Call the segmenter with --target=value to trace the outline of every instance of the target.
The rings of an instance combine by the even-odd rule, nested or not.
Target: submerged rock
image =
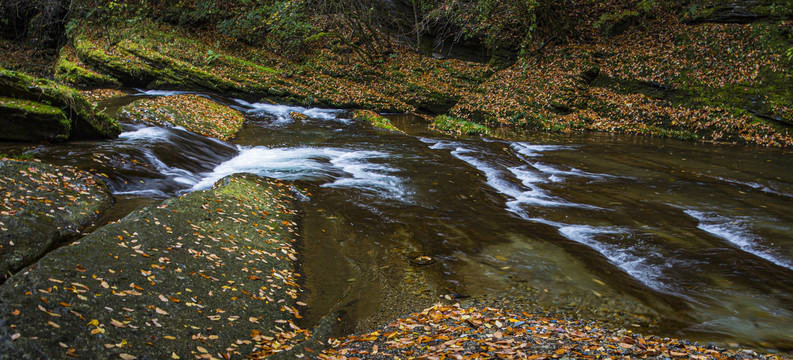
[[[58,109],[63,112],[70,122],[71,129],[68,135],[69,139],[102,138],[115,138],[121,131],[121,127],[116,121],[105,114],[96,111],[93,105],[77,91],[48,80],[35,78],[24,74],[0,68],[0,96],[5,97],[31,101],[37,103],[39,107],[46,105]],[[15,140],[14,135],[5,130],[0,136],[0,140]],[[24,118],[20,121],[26,121],[22,126],[31,126]],[[44,138],[36,140],[49,140]]]
[[[138,211],[83,238],[79,244],[63,247],[47,255],[34,267],[9,279],[0,290],[0,359],[81,357],[89,358],[175,358],[264,356],[289,349],[307,334],[292,322],[300,316],[298,311],[300,291],[295,265],[296,223],[298,216],[291,187],[277,181],[249,175],[234,175],[221,180],[210,190],[196,192]]]
[[[0,192],[3,196],[3,201],[0,205],[0,265],[0,279],[5,279],[10,272],[14,272],[30,264],[57,244],[76,235],[86,226],[96,219],[99,213],[111,204],[112,198],[104,184],[91,175],[70,167],[61,167],[30,161],[22,161],[4,159],[0,161]]]

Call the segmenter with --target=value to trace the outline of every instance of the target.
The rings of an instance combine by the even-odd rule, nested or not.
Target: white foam
[[[135,90],[140,91],[140,93],[134,95],[141,96],[145,95],[150,96],[169,96],[185,94],[189,94],[192,92],[184,91],[178,91],[156,90],[147,90],[137,89]]]
[[[179,168],[169,166],[156,157],[152,151],[148,149],[144,149],[143,152],[144,155],[151,165],[153,165],[157,171],[166,176],[173,177],[174,181],[187,185],[194,185],[200,181],[201,177],[189,171]]]
[[[161,198],[170,197],[166,193],[160,190],[152,189],[145,189],[143,190],[133,190],[113,192],[114,195],[126,195],[143,196]]]
[[[764,259],[780,266],[793,270],[793,262],[787,259],[782,258],[771,250],[755,242],[756,237],[751,231],[746,218],[731,218],[716,214],[694,210],[684,210],[685,213],[699,221],[698,228],[724,240],[736,246],[742,250]]]
[[[783,196],[788,197],[793,197],[793,194],[791,194],[780,191],[772,186],[762,184],[754,182],[746,182],[720,177],[714,177],[715,179],[726,182],[736,185],[744,186],[764,192],[771,194]]]
[[[638,244],[628,248],[595,240],[599,236],[603,235],[612,236],[626,236],[630,235],[630,230],[618,227],[602,227],[583,225],[566,225],[556,224],[560,233],[568,239],[585,245],[595,250],[605,257],[613,264],[643,283],[657,290],[662,290],[665,286],[659,279],[662,274],[663,269],[659,266],[651,264],[652,260],[668,263],[659,253],[639,248]]]
[[[514,142],[510,144],[512,148],[520,154],[529,157],[534,157],[540,155],[542,152],[571,149],[574,148],[570,146],[554,145],[540,145],[522,142]]]
[[[167,128],[157,127],[144,127],[132,131],[120,133],[118,138],[122,140],[134,141],[157,142],[161,141],[168,140],[170,136],[169,130]]]
[[[345,122],[350,121],[347,119],[342,119],[338,117],[343,110],[334,109],[308,108],[297,106],[260,103],[251,103],[241,100],[234,100],[239,104],[248,108],[246,112],[256,114],[266,114],[274,116],[277,122],[282,123],[289,123],[293,121],[289,113],[293,112],[302,113],[310,118],[326,120],[337,120]]]
[[[377,151],[358,151],[341,149],[301,147],[297,148],[278,148],[254,147],[252,148],[241,148],[239,155],[219,165],[193,186],[193,191],[208,188],[220,178],[236,173],[244,172],[287,180],[299,180],[326,181],[322,186],[333,187],[353,188],[404,201],[408,193],[401,178],[393,174],[399,170],[382,163],[383,159],[391,158],[390,154]]]
[[[541,188],[540,184],[549,182],[549,178],[541,176],[541,172],[531,170],[528,166],[509,167],[499,164],[494,164],[487,160],[483,160],[476,156],[481,152],[467,148],[462,143],[446,141],[436,141],[429,139],[420,139],[426,143],[431,144],[430,149],[452,149],[451,154],[459,159],[464,161],[485,174],[488,185],[510,198],[506,204],[508,210],[525,217],[525,206],[530,205],[549,207],[573,207],[591,209],[599,209],[598,207],[582,204],[573,203],[552,195],[547,191]],[[559,147],[540,146],[541,149],[548,150]],[[515,182],[511,177],[517,178],[521,184]]]

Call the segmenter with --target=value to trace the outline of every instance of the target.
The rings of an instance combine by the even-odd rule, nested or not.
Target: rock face
[[[300,289],[294,263],[297,219],[295,195],[285,183],[249,175],[235,175],[219,180],[211,190],[195,192],[136,212],[87,236],[78,244],[60,248],[44,257],[35,267],[13,276],[0,289],[0,359],[81,357],[101,359],[211,358],[241,357],[249,355],[260,357],[289,349],[308,334],[293,323],[298,314]]]
[[[0,192],[3,196],[3,203],[0,203],[0,231],[0,280],[4,280],[10,272],[14,272],[30,264],[60,242],[78,234],[80,230],[91,223],[111,202],[111,197],[106,187],[91,175],[70,167],[60,167],[29,161],[4,160],[0,161]]]
[[[0,126],[3,130],[3,138],[16,141],[37,141],[41,140],[54,141],[62,141],[68,139],[71,131],[71,123],[60,109],[50,106],[30,101],[0,97],[0,117]]]
[[[96,112],[93,105],[76,90],[60,85],[48,80],[34,78],[17,72],[0,69],[0,96],[33,102],[30,106],[42,107],[46,105],[50,107],[59,109],[69,119],[71,128],[69,135],[69,139],[102,138],[115,138],[121,131],[121,127],[116,121],[105,114]],[[15,140],[8,131],[3,131],[0,135],[0,140]],[[28,126],[32,124],[27,123],[21,126]],[[40,131],[47,129],[36,129]]]

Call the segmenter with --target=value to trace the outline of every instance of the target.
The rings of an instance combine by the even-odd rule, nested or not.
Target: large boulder
[[[0,281],[4,280],[10,272],[15,272],[30,264],[59,243],[77,236],[83,228],[95,220],[100,212],[110,205],[112,199],[108,190],[101,181],[89,174],[71,167],[61,167],[30,161],[20,161],[0,158],[0,192],[2,199],[0,206],[0,257]]]
[[[182,94],[178,95],[139,100],[122,108],[119,112],[120,118],[160,125],[173,126],[181,126],[192,132],[225,140],[231,139],[243,126],[245,119],[239,111],[218,103],[206,97],[193,94]]]
[[[71,131],[71,123],[60,109],[33,101],[0,97],[0,117],[0,126],[3,130],[3,138],[7,140],[35,142],[40,140],[55,141],[62,141],[68,139]]]
[[[87,236],[78,244],[60,248],[48,254],[34,267],[10,278],[0,289],[0,359],[81,357],[87,359],[242,358],[247,355],[258,358],[289,349],[308,333],[293,324],[302,303],[298,301],[301,291],[295,265],[298,215],[292,187],[278,181],[250,175],[235,175],[219,180],[211,190],[194,192],[136,212]]]
[[[47,105],[61,110],[71,122],[71,131],[69,135],[69,139],[115,138],[121,132],[121,128],[117,121],[105,114],[96,111],[92,103],[84,97],[76,90],[45,79],[39,79],[20,73],[0,68],[0,96],[31,101]],[[14,140],[13,135],[4,130],[0,135],[0,140]]]

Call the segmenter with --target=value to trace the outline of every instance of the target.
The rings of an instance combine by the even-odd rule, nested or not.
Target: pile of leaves
[[[606,328],[598,323],[562,320],[526,313],[515,313],[488,307],[480,308],[438,304],[432,307],[400,319],[371,333],[330,340],[331,347],[318,357],[325,360],[360,359],[481,359],[638,358],[738,359],[781,359],[781,356],[762,356],[750,350],[734,351],[705,346],[690,341],[635,334],[630,331]]]
[[[184,94],[137,101],[119,111],[119,116],[127,119],[161,125],[181,126],[192,132],[225,140],[232,138],[241,128],[245,120],[242,114],[236,110],[217,103],[205,97],[192,94]]]

